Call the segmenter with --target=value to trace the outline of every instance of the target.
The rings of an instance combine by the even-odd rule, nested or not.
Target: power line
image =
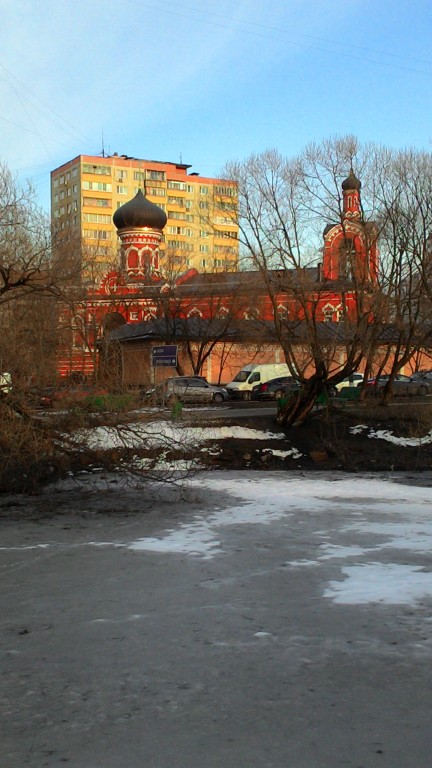
[[[430,76],[428,71],[388,61],[381,60],[383,56],[395,59],[403,59],[432,67],[432,60],[421,59],[396,53],[359,46],[349,43],[349,52],[347,52],[345,41],[343,44],[344,50],[331,50],[298,41],[299,37],[310,40],[315,40],[321,44],[330,44],[334,49],[336,41],[296,32],[293,38],[290,32],[282,27],[273,27],[273,26],[232,17],[231,21],[241,30],[245,26],[244,33],[263,38],[269,37],[267,33],[271,33],[274,39],[284,40],[288,37],[291,45],[328,54],[335,54],[352,59],[354,58],[381,66],[388,67]],[[128,4],[142,8],[160,11],[183,18],[190,19],[215,27],[232,30],[233,25],[212,20],[207,11],[194,7],[188,7],[196,16],[185,13],[185,6],[166,0],[161,0],[157,6],[150,3],[137,0],[125,0]],[[353,49],[376,55],[379,59],[367,59],[363,56],[357,56],[352,54]],[[211,17],[227,19],[224,15],[211,12]],[[246,28],[248,27],[257,27],[257,30]],[[171,7],[164,9],[163,5]]]

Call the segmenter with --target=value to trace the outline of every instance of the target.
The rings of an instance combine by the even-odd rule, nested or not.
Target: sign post
[[[156,346],[152,348],[152,367],[155,369],[159,367],[176,367],[178,358],[178,345],[165,345],[163,346]],[[156,372],[154,369],[154,381],[155,391],[157,385],[156,376]],[[163,405],[165,405],[165,394],[163,391]]]
[[[177,367],[178,349],[177,345],[167,345],[165,346],[156,346],[152,348],[152,366],[155,367]]]

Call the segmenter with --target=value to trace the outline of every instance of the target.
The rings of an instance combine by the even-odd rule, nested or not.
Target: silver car
[[[392,386],[392,391],[395,396],[424,396],[432,393],[432,380],[424,378],[411,377],[401,374],[396,374]],[[389,375],[383,375],[376,379],[371,379],[367,381],[368,387],[366,390],[367,395],[369,388],[371,393],[383,394],[389,381]]]
[[[168,378],[165,383],[165,392],[166,402],[168,403],[176,397],[183,402],[211,402],[220,403],[230,398],[228,392],[225,388],[218,386],[209,384],[205,379],[198,377],[179,377]]]

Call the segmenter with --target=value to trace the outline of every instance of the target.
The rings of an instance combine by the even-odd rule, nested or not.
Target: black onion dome
[[[352,190],[356,190],[360,191],[361,183],[354,174],[352,168],[349,175],[342,183],[342,191]]]
[[[166,224],[167,220],[167,215],[160,207],[152,203],[146,198],[140,189],[135,197],[116,210],[113,216],[113,222],[117,229],[148,227],[154,229],[162,230]]]

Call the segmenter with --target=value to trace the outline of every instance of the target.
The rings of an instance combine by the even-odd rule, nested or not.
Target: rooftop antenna
[[[139,174],[139,178],[142,183],[143,190],[144,196],[147,196],[146,181],[146,175],[145,168],[142,172],[141,168],[142,170],[141,160],[139,160],[138,164]]]
[[[105,157],[104,139],[103,129],[102,127],[102,148],[101,153],[102,157]]]
[[[180,164],[182,164],[182,154],[180,151]]]

